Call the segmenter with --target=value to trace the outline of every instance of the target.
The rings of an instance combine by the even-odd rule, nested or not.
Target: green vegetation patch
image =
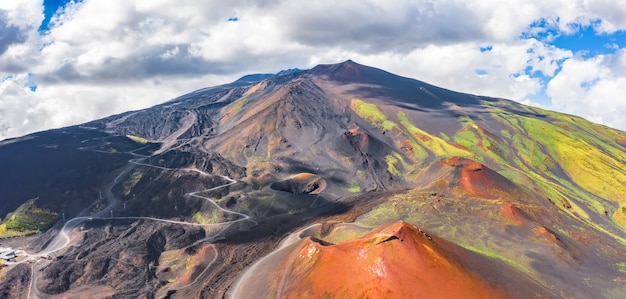
[[[383,131],[387,131],[391,130],[397,126],[397,124],[387,119],[385,115],[375,104],[371,104],[355,98],[356,99],[352,99],[350,107],[360,118],[367,120],[371,124],[377,127]]]
[[[132,135],[126,135],[126,137],[130,139],[139,144],[147,144],[148,142],[148,140],[144,138],[138,136]]]
[[[506,101],[496,103],[484,103],[492,116],[508,127],[505,133],[501,131],[501,137],[510,143],[512,155],[509,160],[514,167],[526,173],[532,181],[532,185],[564,211],[588,219],[591,211],[603,216],[607,205],[617,204],[621,206],[620,199],[626,195],[626,170],[623,166],[626,159],[626,154],[618,143],[626,135],[616,130],[591,123],[581,118],[532,107],[518,106]],[[626,218],[620,211],[611,215],[617,225],[626,230]],[[512,114],[505,107],[527,110],[532,116]],[[565,175],[558,175],[561,168]]]
[[[500,135],[507,139],[512,139],[512,137],[511,133],[507,130],[503,130],[505,129],[501,130]]]
[[[458,144],[464,146],[468,148],[472,148],[478,145],[479,141],[475,134],[471,131],[467,130],[462,130],[457,133],[454,137],[454,141]]]
[[[248,98],[242,98],[238,100],[231,104],[231,106],[227,111],[228,114],[233,114],[239,111],[249,102]]]
[[[357,193],[362,191],[361,187],[359,186],[357,182],[353,181],[351,181],[349,186],[346,188],[344,188],[342,189],[350,193]]]
[[[503,137],[509,136],[510,138],[511,135],[507,130],[501,130],[505,133],[500,137],[474,122],[471,117],[467,115],[458,117],[459,122],[465,126],[454,135],[454,142],[468,149],[477,155],[476,159],[480,161],[487,161],[488,158],[500,164],[508,165],[512,157],[510,146]]]
[[[427,150],[422,146],[418,144],[417,140],[414,138],[408,138],[407,142],[411,148],[413,154],[409,156],[419,162],[423,162],[428,158],[429,154]]]
[[[573,134],[548,122],[530,118],[523,118],[523,124],[530,135],[541,141],[556,159],[572,180],[575,183],[591,193],[596,194],[604,198],[612,198],[619,194],[626,194],[626,172],[621,161],[626,161],[626,155],[622,154],[617,157],[607,155],[609,146],[605,144],[601,146],[599,141],[591,141],[580,137],[585,134]]]
[[[541,144],[531,139],[522,137],[521,135],[515,135],[512,139],[516,149],[518,150],[522,159],[532,167],[547,175],[554,177],[552,174],[551,169],[555,167],[555,162],[550,156],[546,154],[542,148]]]
[[[362,226],[358,225],[346,224],[337,224],[327,235],[322,235],[320,231],[314,231],[313,236],[319,239],[323,240],[332,244],[337,244],[361,238],[368,233],[371,232],[372,228]]]
[[[424,201],[417,201],[421,197],[428,196],[428,195],[408,193],[400,193],[402,194],[397,194],[388,199],[388,201],[379,205],[360,217],[358,222],[366,226],[373,227],[392,221],[402,220],[411,223],[419,223],[422,219],[422,214],[420,210],[423,206]]]
[[[536,277],[535,272],[528,267],[520,261],[519,257],[516,259],[509,258],[499,254],[492,250],[488,249],[484,247],[478,247],[467,244],[458,244],[466,249],[501,261],[522,271],[532,277]]]
[[[133,187],[141,180],[143,173],[141,172],[136,171],[131,174],[130,178],[123,183],[123,189],[124,187],[123,193],[125,196],[129,195]]]
[[[455,146],[449,143],[443,139],[432,135],[423,130],[420,129],[413,124],[405,113],[399,112],[397,116],[401,124],[405,127],[409,134],[410,139],[431,151],[438,157],[460,156],[463,157],[472,157],[473,155],[468,151]]]
[[[58,213],[52,211],[48,209],[42,209],[36,206],[37,198],[29,200],[16,209],[13,213],[9,213],[5,219],[0,225],[0,238],[28,235],[36,232],[39,230],[45,230],[52,226],[58,218]]]
[[[626,273],[626,262],[619,262],[621,263],[616,263],[615,266],[616,266],[618,271],[622,273]]]
[[[618,224],[621,227],[626,229],[626,206],[623,206],[614,213],[613,214],[613,219],[617,225]]]
[[[197,212],[192,216],[192,220],[200,224],[210,224],[217,223],[220,221],[218,211],[218,209],[214,208],[209,213],[203,212]]]
[[[390,173],[394,176],[398,177],[401,176],[401,172],[398,168],[399,164],[402,159],[402,157],[397,153],[393,153],[395,154],[390,154],[385,157],[385,160],[387,164],[387,168],[389,172]]]

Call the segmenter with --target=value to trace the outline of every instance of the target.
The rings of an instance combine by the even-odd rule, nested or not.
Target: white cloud
[[[222,77],[210,75],[189,79],[176,79],[165,82],[158,80],[148,79],[124,85],[116,84],[109,86],[97,86],[81,83],[43,86],[39,86],[35,92],[26,87],[29,83],[28,75],[21,74],[14,77],[9,78],[0,83],[0,93],[2,97],[0,108],[0,140],[10,137],[17,136],[40,130],[78,124],[105,116],[132,110],[142,109],[174,98],[183,94],[194,90],[198,86],[211,86],[220,84],[227,81],[232,81],[234,77]]]
[[[527,99],[520,100],[519,102],[525,105],[532,106],[544,109],[549,109],[551,108],[547,106],[540,103],[534,101],[530,99],[526,98]]]
[[[552,99],[554,108],[564,112],[582,116],[596,122],[619,128],[626,128],[626,102],[623,97],[626,92],[626,50],[622,49],[614,55],[601,55],[586,60],[580,57],[575,57],[564,62],[562,71],[557,74],[548,84],[547,93]]]
[[[43,19],[43,12],[42,1],[0,1],[0,75],[5,75],[5,72],[17,72],[24,71],[28,66],[38,63],[33,58],[37,56],[36,50],[40,44],[40,40],[36,30]]]
[[[43,19],[43,7],[42,9],[43,0],[21,1],[18,0],[14,1],[2,1],[0,4],[0,10],[4,10],[8,12],[7,17],[9,24],[24,28],[33,27],[37,28]]]
[[[511,1],[397,0],[296,1],[292,0],[268,1],[237,0],[231,1],[157,0],[87,0],[70,4],[51,20],[52,28],[44,35],[36,31],[43,18],[42,1],[12,0],[0,2],[0,22],[16,34],[5,38],[6,50],[0,53],[0,79],[9,76],[0,94],[0,139],[52,127],[76,123],[118,112],[153,105],[191,90],[225,82],[247,73],[272,72],[294,67],[311,67],[318,63],[330,63],[350,59],[455,90],[513,99],[522,101],[542,89],[552,76],[556,76],[548,86],[556,107],[571,113],[576,112],[621,128],[626,127],[610,109],[586,110],[610,104],[620,108],[617,98],[596,88],[620,91],[619,83],[626,75],[613,66],[622,54],[583,61],[565,49],[559,49],[534,39],[519,39],[532,23],[542,19],[565,35],[579,26],[593,25],[600,33],[626,29],[626,2],[604,0]],[[594,67],[600,80],[588,89],[570,89],[577,92],[564,97],[577,79],[575,73],[581,63]],[[33,93],[18,78],[32,72],[39,88]],[[490,51],[481,52],[479,47],[492,46]],[[596,97],[613,97],[610,103]],[[227,22],[230,17],[238,17],[238,22]],[[538,73],[529,76],[527,70]]]
[[[626,27],[626,1],[622,0],[598,0],[594,1],[585,1],[584,11],[590,14],[597,19],[602,19],[601,23],[597,28],[599,32],[608,33],[612,33],[618,30],[624,30]]]
[[[504,43],[492,44],[492,50],[485,52],[479,51],[482,45],[470,42],[451,45],[432,45],[416,49],[407,54],[385,53],[370,55],[365,55],[355,52],[336,49],[314,57],[309,64],[329,62],[337,62],[351,58],[358,62],[379,67],[397,74],[421,80],[439,86],[448,87],[457,91],[521,100],[528,95],[537,92],[542,87],[539,78],[532,78],[524,73],[527,68],[541,72],[547,75],[553,75],[557,66],[556,62],[571,57],[571,52],[545,45],[534,39],[528,40],[517,40],[511,43]],[[477,74],[476,70],[486,71],[485,75]]]

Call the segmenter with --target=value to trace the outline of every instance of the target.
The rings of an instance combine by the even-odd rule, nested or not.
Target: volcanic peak
[[[449,185],[455,186],[461,191],[471,196],[482,198],[496,198],[500,194],[516,194],[520,192],[520,188],[511,181],[493,170],[478,162],[466,158],[456,157],[452,157],[441,160],[440,163],[445,168],[453,167],[447,171],[451,174],[447,178]]]
[[[453,245],[445,242],[440,245],[428,234],[414,226],[401,221],[392,225],[379,227],[363,237],[334,245],[323,245],[309,237],[292,256],[293,261],[286,271],[286,279],[282,294],[283,298],[316,298],[328,295],[337,297],[404,298],[414,297],[418,294],[427,294],[429,298],[507,298],[506,294],[478,276],[466,270],[460,262]]]
[[[357,83],[380,84],[385,82],[389,82],[401,77],[376,68],[371,67],[359,64],[351,60],[348,60],[341,63],[333,64],[321,64],[311,69],[308,73],[314,76],[326,76],[329,80],[341,83]]]

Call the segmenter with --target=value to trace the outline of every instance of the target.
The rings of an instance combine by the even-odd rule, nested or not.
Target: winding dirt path
[[[130,217],[103,217],[107,212],[113,209],[115,203],[119,201],[114,195],[112,190],[115,185],[119,184],[122,178],[127,176],[127,173],[136,166],[150,167],[166,171],[185,171],[196,172],[204,176],[216,176],[194,168],[170,168],[143,163],[149,156],[145,156],[134,153],[144,148],[140,148],[129,152],[117,152],[113,153],[81,146],[78,150],[85,150],[110,154],[130,154],[137,157],[128,161],[128,165],[124,167],[116,177],[105,187],[105,196],[109,205],[104,209],[96,213],[89,216],[79,216],[66,221],[64,225],[59,232],[43,251],[25,255],[25,259],[15,264],[18,264],[34,260],[40,257],[44,257],[64,249],[70,245],[72,240],[70,235],[72,230],[85,221],[96,220],[147,220],[182,225],[206,227],[227,226],[244,221],[250,221],[256,225],[259,224],[248,215],[223,208],[212,199],[198,194],[230,186],[238,182],[229,177],[217,175],[228,182],[224,184],[204,190],[190,192],[185,194],[186,195],[206,200],[222,212],[236,215],[242,217],[235,220],[225,222],[205,224],[190,222],[156,218],[143,216]],[[35,274],[35,263],[31,268],[31,278],[27,298],[41,298],[41,294],[36,287],[37,278]],[[185,130],[180,129],[170,136],[169,143],[165,145],[157,152],[163,152],[169,148],[174,142],[193,122],[185,121]],[[212,245],[215,252],[214,258],[193,282],[182,287],[183,288],[187,287],[196,283],[199,278],[207,271],[218,258],[219,253],[216,247]],[[208,236],[195,243],[208,240],[212,236]],[[195,114],[190,118],[195,119]]]

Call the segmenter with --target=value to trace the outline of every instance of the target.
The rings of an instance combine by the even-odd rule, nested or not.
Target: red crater
[[[289,192],[295,194],[318,194],[325,190],[327,183],[325,179],[317,175],[309,173],[299,173],[285,180],[272,183],[269,187],[274,190],[279,191]]]
[[[560,238],[557,236],[551,231],[545,227],[540,227],[535,230],[535,236],[540,237],[544,239],[549,243],[553,245],[562,246],[562,242]]]
[[[454,179],[451,183],[456,184],[460,190],[474,197],[487,198],[496,198],[503,193],[509,194],[518,190],[514,183],[496,172],[478,162],[464,158],[456,157],[451,157],[441,161],[443,164],[454,168]]]
[[[344,136],[349,143],[363,152],[367,152],[367,150],[369,143],[369,135],[366,133],[357,129],[354,129],[344,132]]]
[[[285,277],[281,283],[279,295],[283,298],[461,298],[509,298],[510,296],[478,275],[464,268],[460,260],[464,259],[453,249],[447,250],[456,245],[443,241],[438,243],[428,234],[413,226],[403,222],[399,222],[393,225],[375,230],[363,237],[335,245],[326,245],[309,237],[290,255],[288,267],[285,271]]]
[[[526,220],[522,210],[516,206],[510,203],[505,203],[502,208],[501,211],[502,216],[508,221],[518,225],[524,224]]]

